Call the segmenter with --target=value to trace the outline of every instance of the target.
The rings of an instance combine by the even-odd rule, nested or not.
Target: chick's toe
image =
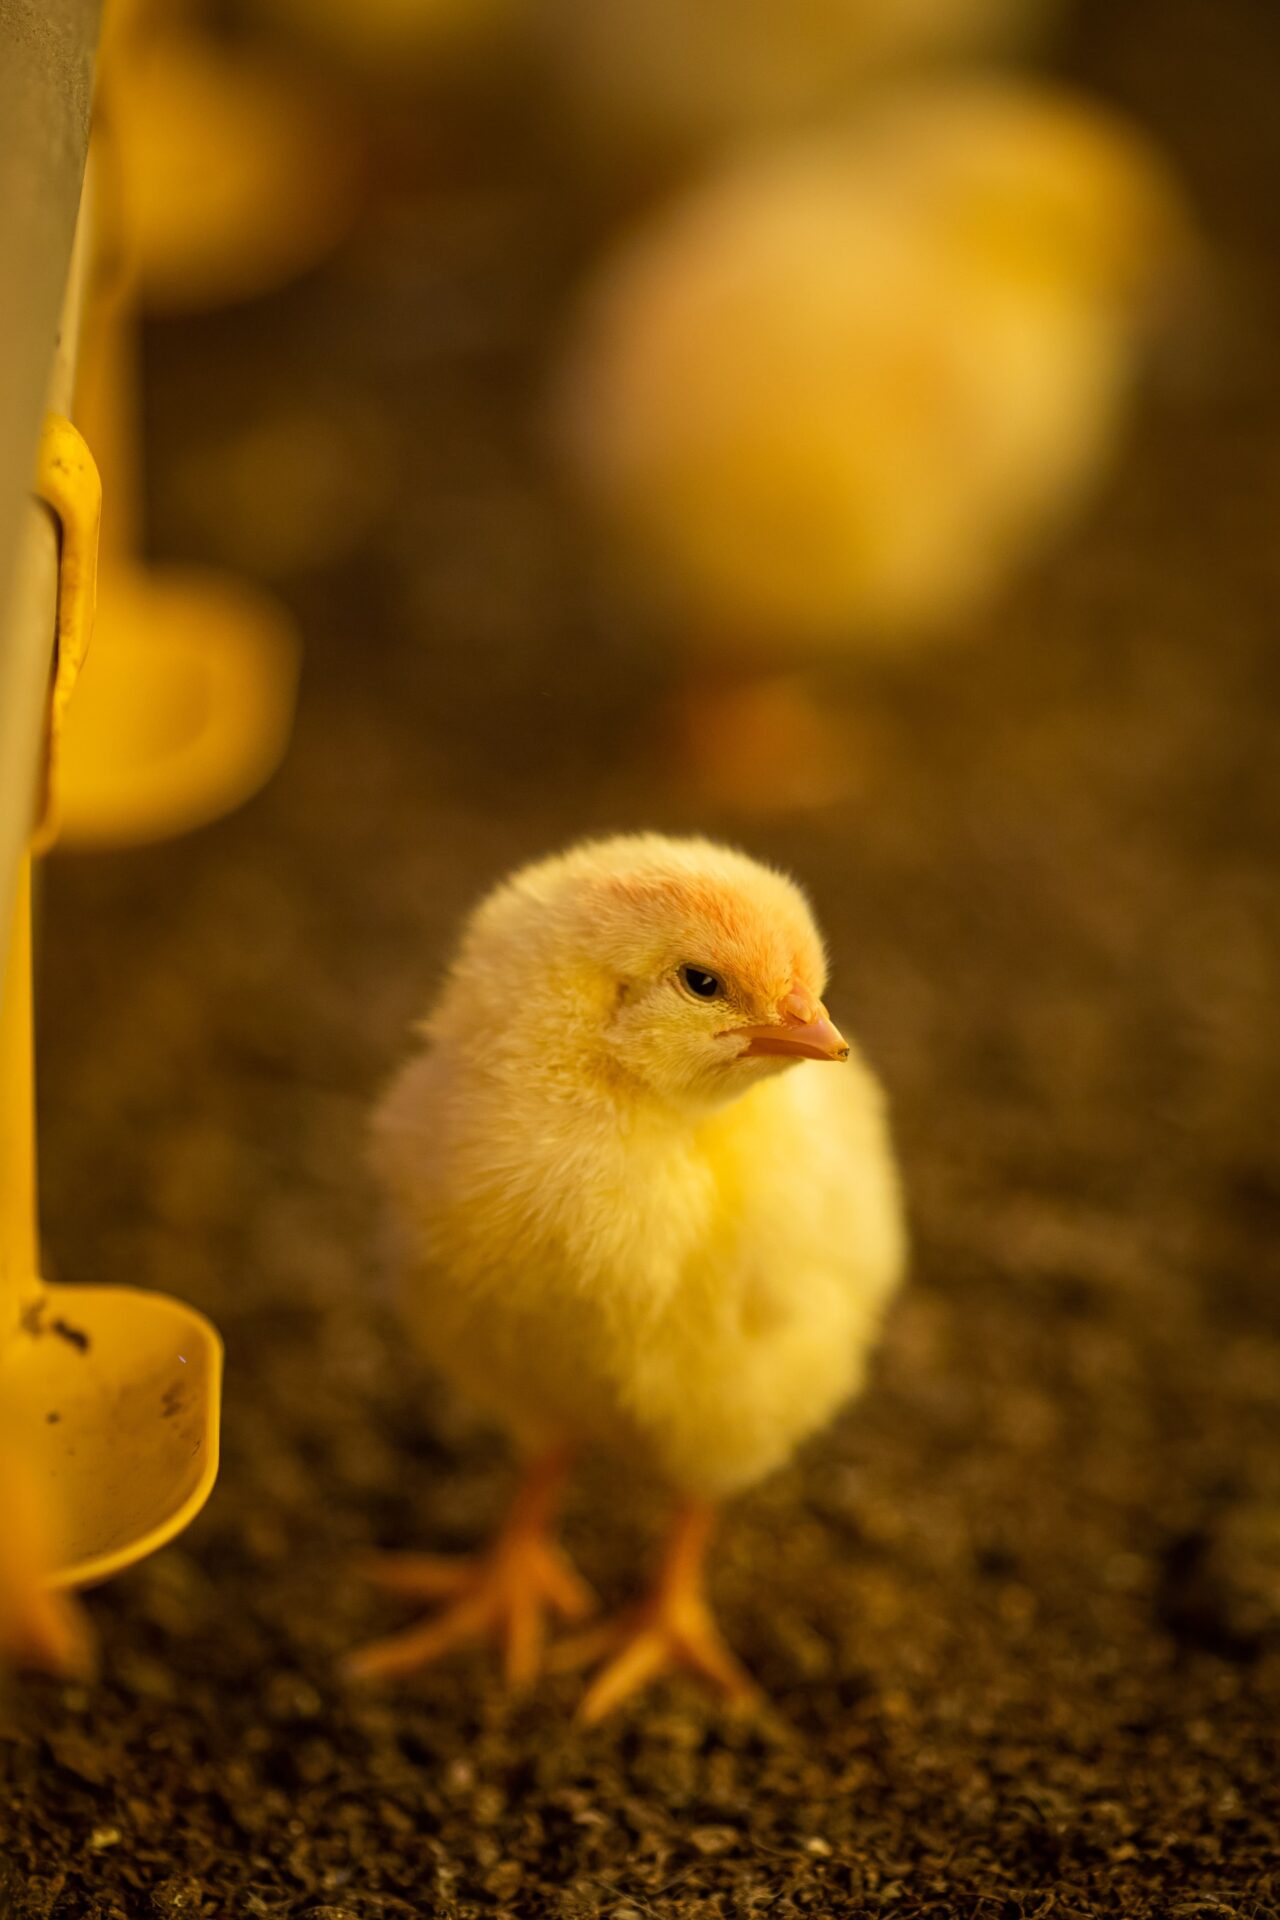
[[[758,1689],[724,1642],[703,1592],[703,1565],[714,1514],[704,1502],[688,1502],[674,1523],[653,1594],[638,1607],[563,1642],[552,1659],[559,1668],[585,1666],[607,1659],[579,1705],[578,1719],[585,1725],[594,1725],[665,1672],[683,1669],[699,1678],[734,1706],[747,1708],[759,1699]]]
[[[522,1691],[534,1681],[541,1667],[547,1613],[575,1622],[589,1614],[595,1603],[593,1594],[548,1533],[550,1500],[564,1470],[559,1458],[537,1463],[529,1472],[507,1520],[487,1552],[474,1558],[452,1558],[418,1553],[375,1555],[361,1569],[372,1583],[391,1593],[445,1602],[440,1613],[354,1651],[344,1663],[349,1676],[365,1681],[406,1675],[467,1644],[495,1640],[502,1649],[504,1677],[511,1691]]]

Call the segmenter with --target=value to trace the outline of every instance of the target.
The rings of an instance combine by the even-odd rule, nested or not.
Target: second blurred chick
[[[889,99],[854,125],[740,159],[652,222],[605,265],[588,297],[556,388],[555,429],[581,486],[688,635],[766,658],[831,646],[902,643],[964,617],[1065,523],[1106,472],[1122,430],[1145,336],[1187,245],[1179,200],[1159,157],[1138,132],[1087,100],[995,78],[926,86]]]

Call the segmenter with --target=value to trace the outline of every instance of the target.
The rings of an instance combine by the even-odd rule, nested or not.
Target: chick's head
[[[714,1107],[747,1091],[757,1081],[801,1060],[843,1061],[850,1051],[822,1004],[827,969],[822,942],[805,898],[794,882],[741,854],[704,841],[633,836],[588,844],[519,873],[484,904],[476,916],[433,1030],[440,1036],[481,1023],[494,1064],[571,1092],[593,1083],[694,1111]],[[478,978],[492,997],[484,1011],[466,1005]],[[500,1005],[519,1008],[514,1018],[499,1018]]]

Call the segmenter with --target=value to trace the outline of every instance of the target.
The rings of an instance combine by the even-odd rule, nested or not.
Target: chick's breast
[[[900,1196],[879,1087],[864,1066],[853,1058],[843,1069],[801,1066],[758,1087],[704,1128],[700,1147],[715,1193],[706,1231],[621,1377],[624,1399],[668,1478],[683,1488],[717,1497],[747,1486],[784,1462],[802,1440],[825,1424],[860,1384],[886,1301],[902,1276],[904,1244]]]
[[[638,1111],[620,1112],[581,1087],[515,1084],[503,1073],[484,1074],[439,1045],[410,1063],[394,1082],[375,1119],[375,1162],[390,1193],[399,1237],[406,1323],[427,1356],[486,1410],[529,1444],[566,1436],[628,1448],[641,1444],[619,1390],[618,1363],[643,1337],[708,1231],[715,1191],[710,1172],[687,1140]]]
[[[666,1116],[612,1107],[567,1089],[521,1100],[509,1089],[470,1083],[444,1049],[420,1057],[397,1080],[378,1117],[378,1157],[407,1239],[407,1316],[427,1355],[485,1408],[528,1442],[560,1435],[644,1458],[680,1489],[718,1496],[748,1485],[776,1466],[856,1388],[884,1305],[903,1266],[900,1203],[878,1087],[862,1065],[798,1067],[760,1085],[695,1128],[676,1128]]]

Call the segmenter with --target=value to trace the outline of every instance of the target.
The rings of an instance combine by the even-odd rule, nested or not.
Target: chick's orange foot
[[[681,1670],[694,1674],[736,1707],[749,1707],[760,1700],[758,1688],[724,1643],[703,1592],[702,1567],[714,1517],[711,1507],[692,1501],[682,1510],[673,1527],[660,1575],[651,1596],[638,1607],[563,1642],[552,1657],[555,1667],[570,1668],[606,1661],[585,1694],[577,1715],[584,1725],[594,1725],[665,1672]]]
[[[592,1592],[548,1533],[550,1510],[568,1465],[562,1453],[538,1460],[526,1475],[508,1519],[487,1552],[470,1560],[414,1553],[375,1555],[364,1563],[365,1576],[387,1592],[443,1602],[441,1610],[424,1621],[356,1650],[344,1661],[347,1674],[358,1679],[383,1679],[406,1675],[465,1645],[493,1639],[501,1646],[506,1683],[515,1692],[530,1686],[540,1670],[548,1612],[574,1622],[587,1616],[596,1604]]]

